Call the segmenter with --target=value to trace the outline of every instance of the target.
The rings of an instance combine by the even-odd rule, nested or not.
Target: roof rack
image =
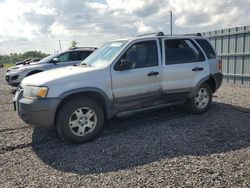
[[[164,36],[164,33],[162,32],[158,32],[156,36]]]
[[[150,35],[160,36],[164,36],[164,33],[162,32],[156,32],[152,33],[148,33],[136,36],[139,37]]]
[[[145,33],[147,34],[142,34],[137,36],[137,37],[141,37],[144,36],[158,34],[156,33]]]
[[[198,33],[194,34],[182,34],[185,36],[202,36],[202,34],[201,33]]]
[[[71,50],[82,49],[97,49],[97,47],[70,47],[69,49]]]
[[[147,36],[148,35],[163,36],[171,36],[173,35],[166,35],[162,32],[157,32],[159,33],[154,32],[156,33],[148,33],[136,36],[138,37]],[[174,36],[179,36],[177,35],[184,36],[202,36],[202,34],[201,33],[197,33],[195,34],[175,34]]]

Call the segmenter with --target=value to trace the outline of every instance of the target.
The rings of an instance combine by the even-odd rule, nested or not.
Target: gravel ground
[[[214,101],[223,103],[231,105],[231,107],[237,108],[238,107],[246,110],[250,110],[250,86],[236,85],[227,84],[223,84],[223,88],[222,86],[215,94],[215,96]]]
[[[5,69],[0,69],[0,178],[0,187],[74,187],[78,186],[87,187],[250,187],[250,87],[244,86],[223,85],[215,95],[214,102],[210,110],[202,115],[191,115],[180,109],[165,109],[139,114],[126,118],[114,118],[108,123],[107,128],[97,140],[83,145],[66,144],[61,140],[55,131],[43,129],[34,129],[21,121],[13,110],[12,102],[12,96],[13,89],[5,84],[4,77]]]

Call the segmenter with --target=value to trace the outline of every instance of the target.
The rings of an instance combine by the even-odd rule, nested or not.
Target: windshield
[[[50,55],[39,61],[39,63],[46,63],[46,62],[51,60],[58,56],[59,53],[55,53],[55,54]]]
[[[112,60],[118,53],[123,47],[127,42],[128,41],[118,41],[114,42],[110,42],[105,44],[94,52],[83,61],[82,60],[81,65],[86,65],[97,67],[101,67],[109,64]]]

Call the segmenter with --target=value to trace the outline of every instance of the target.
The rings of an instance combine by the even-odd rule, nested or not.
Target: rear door
[[[151,39],[145,41],[145,38],[143,41],[135,42],[129,45],[119,58],[119,59],[113,67],[111,67],[112,85],[115,108],[119,111],[129,110],[132,109],[136,109],[153,105],[160,101],[162,92],[161,87],[162,68],[161,63],[160,50],[159,41]],[[132,67],[126,70],[115,70],[115,66],[123,59],[125,59],[133,62]]]
[[[205,61],[205,57],[195,41],[188,39],[183,38],[183,39],[177,38],[179,39],[168,39],[164,38],[166,39],[162,39],[163,61],[163,88],[164,98],[168,101],[184,99],[188,94],[195,86],[199,81],[207,75],[209,75],[208,71],[208,67]]]

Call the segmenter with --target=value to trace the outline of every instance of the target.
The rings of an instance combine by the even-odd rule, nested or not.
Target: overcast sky
[[[199,32],[238,26],[250,25],[250,0],[91,0],[0,0],[0,54],[7,54],[13,52],[24,52],[30,50],[38,50],[48,53],[52,53],[60,48],[58,42],[60,39],[63,51],[68,48],[72,40],[77,40],[79,46],[99,46],[106,41],[133,36],[144,33],[162,31],[165,33],[170,33],[169,15],[169,11],[172,10],[174,15],[174,23],[173,32],[178,34],[185,33]]]

